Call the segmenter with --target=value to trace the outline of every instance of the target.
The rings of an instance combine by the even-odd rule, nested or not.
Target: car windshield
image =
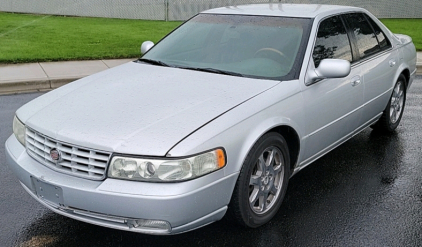
[[[145,54],[140,60],[146,62],[166,66],[239,76],[280,80],[295,77],[298,73],[296,68],[302,59],[304,43],[308,36],[311,19],[261,16],[226,15],[206,14],[199,14],[174,31]]]

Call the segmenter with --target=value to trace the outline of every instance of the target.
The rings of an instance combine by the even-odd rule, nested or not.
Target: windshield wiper
[[[244,75],[239,73],[228,71],[212,68],[204,68],[186,67],[180,67],[180,68],[192,70],[199,71],[207,72],[212,73],[227,75],[242,77],[244,77]]]
[[[140,59],[137,60],[143,62],[150,64],[157,65],[158,65],[166,67],[174,67],[170,65],[161,61],[149,59],[140,58]]]
[[[244,77],[244,75],[239,73],[222,70],[213,68],[200,68],[192,67],[176,66],[170,65],[161,61],[141,58],[137,60],[143,62],[150,64],[163,66],[167,67],[171,67],[185,69],[199,71],[213,73],[227,75],[242,77]]]

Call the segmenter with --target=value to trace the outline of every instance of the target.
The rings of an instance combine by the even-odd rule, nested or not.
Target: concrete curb
[[[96,60],[82,61],[74,61],[52,62],[21,64],[0,64],[0,95],[23,93],[29,92],[46,91],[54,89],[76,80],[125,63],[136,60],[136,58],[129,59]]]
[[[37,80],[19,81],[4,81],[0,83],[0,95],[14,94],[21,93],[33,92],[42,91],[47,91],[55,89],[68,83],[76,80],[81,78],[62,78],[60,79]]]
[[[16,94],[21,93],[44,91],[52,90],[76,80],[112,67],[135,60],[136,59],[120,59],[118,60],[105,60],[60,62],[42,63],[11,65],[0,65],[0,95]],[[418,62],[422,57],[418,52],[417,75],[422,75],[422,62]],[[9,70],[15,70],[12,74]],[[9,71],[9,78],[6,77]]]

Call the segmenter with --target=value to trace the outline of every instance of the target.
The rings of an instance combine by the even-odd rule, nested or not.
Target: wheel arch
[[[285,140],[289,150],[290,162],[290,174],[293,174],[293,171],[299,159],[300,149],[301,148],[300,137],[298,133],[295,128],[290,125],[285,124],[287,123],[283,123],[278,125],[270,127],[257,136],[255,136],[254,140],[250,147],[251,148],[256,144],[261,137],[268,133],[273,132],[280,134]],[[243,160],[247,157],[245,156],[250,152],[250,148],[246,153]],[[244,163],[243,161],[242,164]]]
[[[402,70],[401,74],[403,74],[406,80],[405,83],[405,88],[407,91],[409,83],[410,79],[410,70],[408,68],[404,68],[406,69]]]
[[[278,133],[283,136],[287,143],[288,149],[289,147],[290,165],[290,169],[292,173],[294,169],[299,157],[300,145],[300,139],[298,134],[295,130],[295,129],[290,126],[286,125],[281,125],[271,129],[265,133],[263,135],[270,132],[274,132]]]
[[[406,80],[405,85],[406,92],[407,91],[411,77],[411,73],[409,67],[406,63],[402,63],[398,68],[395,74],[395,75],[392,86],[393,87],[397,81],[401,74],[402,75],[405,77]]]

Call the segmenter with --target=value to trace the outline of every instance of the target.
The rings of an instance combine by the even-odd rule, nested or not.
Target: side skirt
[[[368,127],[377,122],[380,117],[381,117],[383,113],[381,112],[376,116],[359,127],[349,134],[345,136],[321,151],[300,163],[298,167],[295,168],[291,176],[292,177],[293,176],[301,170],[329,152],[336,148],[342,144],[355,136]]]

